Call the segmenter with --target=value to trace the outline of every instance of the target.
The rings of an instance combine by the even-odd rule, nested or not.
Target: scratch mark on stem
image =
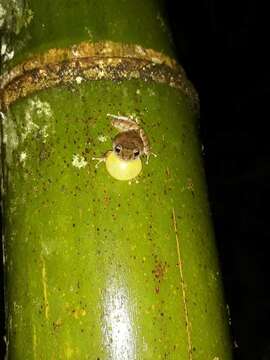
[[[187,298],[185,289],[185,285],[183,273],[182,259],[181,255],[180,244],[180,239],[178,233],[176,218],[174,209],[173,207],[172,212],[173,223],[175,234],[176,240],[176,244],[178,260],[178,266],[180,275],[181,285],[182,295],[184,308],[185,318],[187,336],[188,348],[188,352],[189,360],[193,360],[192,351],[191,328],[191,324],[190,324],[188,311],[187,302]]]
[[[33,329],[33,351],[34,359],[37,359],[37,355],[36,351],[37,347],[37,338],[36,331],[36,327],[34,324]]]
[[[44,304],[45,318],[48,319],[49,313],[49,304],[48,300],[47,283],[47,279],[46,266],[45,261],[43,257],[41,257],[42,263],[42,282],[43,286]]]

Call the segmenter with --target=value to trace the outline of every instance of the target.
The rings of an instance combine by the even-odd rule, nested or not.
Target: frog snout
[[[126,161],[133,160],[133,153],[129,154],[122,154],[122,159]]]

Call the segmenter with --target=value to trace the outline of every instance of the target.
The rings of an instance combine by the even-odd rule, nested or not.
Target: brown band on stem
[[[1,97],[3,110],[7,109],[9,105],[17,100],[42,89],[47,89],[58,85],[62,85],[74,83],[79,83],[84,80],[102,80],[121,81],[135,79],[167,84],[171,87],[179,89],[190,99],[194,109],[198,112],[199,104],[199,100],[198,95],[191,83],[187,78],[183,69],[176,61],[163,54],[151,49],[145,49],[137,45],[125,45],[108,41],[106,42],[92,43],[84,42],[78,45],[63,49],[51,49],[42,55],[38,55],[14,67],[14,68],[2,75],[0,82],[1,86]]]

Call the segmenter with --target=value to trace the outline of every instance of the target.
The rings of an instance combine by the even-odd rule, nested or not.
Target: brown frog
[[[140,158],[140,156],[145,155],[147,158],[146,163],[148,163],[149,158],[150,154],[156,155],[150,152],[150,144],[147,136],[143,129],[139,125],[136,121],[128,117],[109,114],[106,115],[112,118],[111,124],[117,129],[120,130],[120,133],[116,135],[113,141],[113,150],[108,151],[101,157],[97,158],[93,158],[93,160],[98,160],[97,167],[99,163],[105,161],[111,152],[113,151],[116,156],[120,159],[126,161],[131,161]]]

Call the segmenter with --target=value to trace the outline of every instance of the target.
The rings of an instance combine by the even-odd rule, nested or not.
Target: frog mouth
[[[126,161],[131,161],[135,160],[132,153],[130,154],[128,153],[126,154],[122,152],[117,153],[119,152],[115,151],[114,150],[115,155],[121,160]]]
[[[121,156],[117,155],[120,160],[127,161],[133,161],[137,159],[134,159],[132,155],[128,155],[124,156],[123,155]]]

